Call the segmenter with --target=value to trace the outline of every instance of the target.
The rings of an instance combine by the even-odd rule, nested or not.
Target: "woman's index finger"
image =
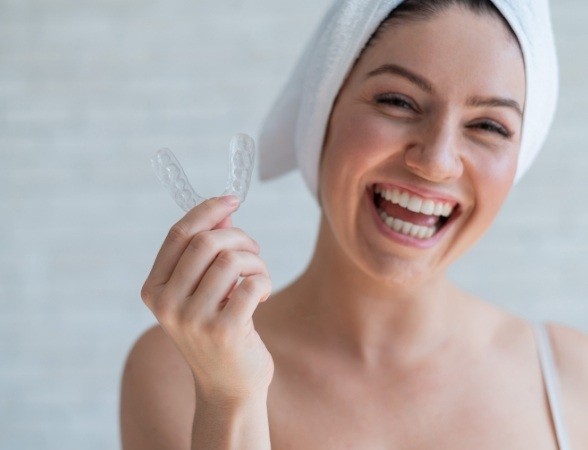
[[[170,229],[156,257],[152,268],[145,284],[160,285],[167,282],[179,260],[192,238],[199,232],[211,230],[226,219],[230,214],[236,210],[239,204],[238,198],[233,196],[211,198],[194,207]]]

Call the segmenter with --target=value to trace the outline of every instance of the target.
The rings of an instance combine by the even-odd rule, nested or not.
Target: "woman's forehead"
[[[525,82],[523,57],[518,44],[499,19],[488,15],[480,15],[461,8],[452,7],[427,20],[396,22],[386,26],[364,53],[354,69],[354,76],[364,77],[376,68],[386,64],[394,64],[405,67],[429,80],[433,86],[440,85],[446,89],[451,86],[457,88],[468,86],[474,88],[506,91],[512,96],[518,97],[517,101],[524,102]]]

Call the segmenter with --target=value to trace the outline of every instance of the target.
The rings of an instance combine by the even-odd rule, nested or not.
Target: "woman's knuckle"
[[[236,254],[232,251],[228,250],[222,250],[218,255],[214,263],[217,267],[223,270],[230,270],[234,268],[237,264],[238,258]]]
[[[251,236],[241,229],[240,228],[236,228],[236,229],[244,240],[254,248],[257,250],[259,249],[259,245]]]
[[[231,228],[231,232],[235,234],[238,238],[238,239],[251,244],[256,245],[256,243],[254,239],[245,231],[241,228],[236,226],[232,226]]]
[[[195,253],[209,252],[214,250],[216,246],[214,238],[211,233],[207,232],[200,232],[193,238],[191,240],[188,246],[190,250]]]
[[[184,223],[181,221],[173,225],[170,229],[168,233],[168,240],[173,243],[182,243],[189,239],[189,233]]]
[[[258,277],[252,276],[244,279],[241,284],[241,287],[244,293],[251,295],[256,293],[262,290],[263,286],[263,281]]]
[[[151,285],[146,282],[142,287],[140,293],[141,298],[146,305],[152,304],[153,300],[153,291]]]
[[[267,276],[262,276],[264,277],[260,277],[260,283],[262,284],[262,288],[266,293],[267,291],[271,292],[272,288],[272,284],[271,279]]]
[[[266,276],[261,275],[256,278],[255,282],[256,284],[256,288],[255,293],[260,296],[264,298],[268,297],[272,290],[272,284],[270,279]]]

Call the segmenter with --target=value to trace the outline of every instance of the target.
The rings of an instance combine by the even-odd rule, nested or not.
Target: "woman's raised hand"
[[[252,316],[259,303],[266,300],[271,292],[271,282],[264,262],[259,256],[259,245],[241,230],[231,227],[230,215],[238,208],[238,199],[233,196],[211,198],[192,209],[172,227],[157,256],[152,269],[141,291],[142,298],[184,357],[194,374],[197,397],[217,402],[237,402],[247,400],[258,395],[266,395],[274,370],[273,359],[253,326]]]

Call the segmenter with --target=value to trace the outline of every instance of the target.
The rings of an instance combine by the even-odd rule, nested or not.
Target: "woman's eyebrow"
[[[519,103],[514,100],[506,98],[496,97],[481,97],[475,96],[469,98],[466,104],[469,106],[477,106],[500,107],[505,107],[510,108],[516,111],[519,116],[523,117],[523,112],[522,108]]]
[[[432,84],[425,78],[403,67],[396,64],[385,64],[367,73],[366,79],[372,77],[383,74],[391,74],[401,76],[417,86],[424,91],[430,94],[435,93]],[[485,97],[475,96],[469,98],[466,103],[469,106],[507,107],[513,109],[522,117],[523,111],[519,103],[512,99],[497,97]]]
[[[366,79],[375,76],[382,74],[391,74],[398,75],[405,78],[417,86],[424,91],[430,94],[435,93],[431,83],[423,77],[401,66],[394,64],[385,64],[372,71],[367,74]]]

